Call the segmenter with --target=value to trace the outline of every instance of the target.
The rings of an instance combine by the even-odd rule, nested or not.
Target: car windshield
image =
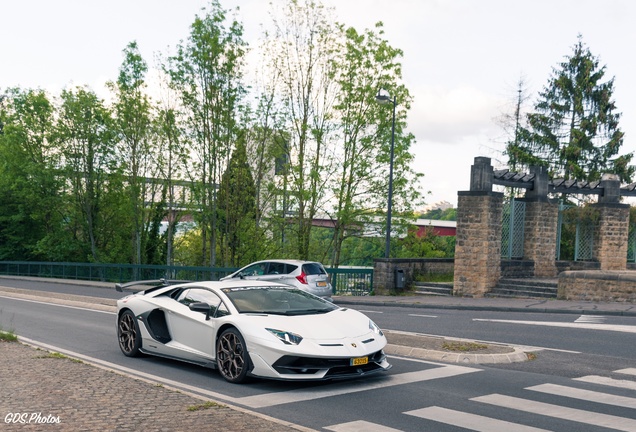
[[[260,313],[282,315],[300,315],[323,314],[338,308],[332,303],[298,289],[286,287],[258,287],[236,287],[223,289],[224,292],[240,313]]]

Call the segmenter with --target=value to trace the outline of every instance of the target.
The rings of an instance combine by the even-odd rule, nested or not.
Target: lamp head
[[[385,90],[381,89],[379,89],[377,94],[376,97],[376,101],[381,104],[384,104],[393,103],[393,99],[392,101],[390,94]]]

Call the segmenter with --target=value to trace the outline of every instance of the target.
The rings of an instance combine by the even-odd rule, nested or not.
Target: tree
[[[258,211],[255,198],[255,185],[248,162],[244,143],[239,140],[233,153],[228,166],[223,176],[219,190],[219,199],[221,235],[224,240],[222,251],[227,251],[226,265],[239,267],[255,260],[257,256],[256,252],[259,248],[256,223]]]
[[[533,113],[528,114],[528,128],[521,128],[518,143],[510,143],[507,150],[509,157],[523,166],[538,165],[547,166],[551,178],[562,178],[570,180],[589,181],[599,180],[603,173],[614,173],[619,175],[622,181],[629,182],[634,174],[634,166],[629,166],[633,153],[618,156],[624,135],[619,126],[620,113],[617,113],[615,103],[612,99],[614,79],[603,81],[606,71],[606,66],[599,66],[599,59],[592,55],[579,36],[577,44],[573,48],[573,54],[560,64],[560,69],[555,68],[545,88],[541,91]]]
[[[156,151],[152,138],[152,110],[149,98],[145,93],[145,75],[147,71],[147,65],[141,56],[136,42],[130,42],[124,51],[124,60],[121,66],[117,81],[107,84],[115,96],[113,107],[115,117],[114,124],[119,140],[119,154],[124,171],[131,209],[127,212],[132,221],[132,247],[131,262],[137,264],[148,263],[147,257],[141,253],[147,249],[145,245],[149,235],[149,214],[147,210],[147,201],[154,201],[155,194],[149,190],[149,185],[146,181],[146,177],[153,177],[157,169],[156,160],[153,156]]]
[[[83,261],[88,259],[93,262],[125,262],[127,255],[122,251],[130,249],[125,247],[122,238],[129,229],[122,211],[123,197],[120,169],[114,146],[116,137],[111,114],[94,92],[84,87],[79,87],[69,90],[63,90],[61,96],[62,103],[56,125],[55,139],[63,157],[63,172],[70,188],[67,227],[78,243],[78,260]]]
[[[276,81],[276,92],[279,96],[287,123],[284,128],[290,138],[287,147],[289,157],[284,183],[290,189],[283,195],[291,201],[287,208],[293,208],[296,232],[295,247],[296,256],[301,259],[309,259],[312,223],[322,203],[326,188],[326,181],[331,169],[328,153],[329,135],[333,126],[331,122],[335,92],[333,76],[333,57],[336,27],[329,10],[313,0],[288,0],[281,11],[272,12],[274,32],[268,36],[267,47],[271,64],[271,75]]]
[[[0,122],[3,126],[0,135],[0,209],[0,259],[21,260],[66,258],[59,253],[64,243],[59,236],[59,228],[63,215],[60,196],[61,179],[56,170],[58,163],[58,152],[52,147],[50,139],[55,108],[43,90],[24,90],[16,88],[8,90],[0,107]],[[51,248],[47,247],[47,238],[56,238],[50,243],[56,247]]]
[[[165,265],[173,265],[174,242],[181,213],[180,209],[187,208],[186,197],[184,193],[178,193],[174,190],[180,186],[183,191],[183,182],[178,182],[178,177],[181,173],[181,169],[185,164],[184,149],[181,140],[181,130],[179,129],[176,110],[171,107],[167,106],[160,108],[153,126],[157,140],[158,149],[156,158],[160,177],[164,184],[163,195],[166,201],[167,227],[165,235]]]
[[[191,27],[190,37],[185,45],[180,45],[176,56],[172,57],[166,71],[171,78],[173,87],[177,92],[186,117],[187,130],[192,146],[193,159],[190,171],[191,179],[196,186],[193,192],[197,201],[197,213],[202,235],[202,255],[209,265],[216,265],[217,234],[218,230],[217,216],[218,212],[217,189],[237,135],[241,102],[245,92],[241,81],[245,44],[242,39],[243,26],[234,19],[226,28],[226,12],[217,1],[213,0],[203,16],[197,16]]]
[[[353,28],[339,27],[342,47],[332,59],[335,80],[338,86],[337,101],[335,107],[339,144],[333,151],[337,172],[331,183],[335,203],[332,265],[337,267],[341,258],[342,245],[348,235],[356,234],[360,229],[352,229],[372,222],[376,212],[370,210],[386,208],[391,135],[386,133],[392,130],[392,110],[378,104],[375,98],[379,88],[387,89],[399,102],[396,108],[394,177],[396,209],[408,214],[416,203],[419,193],[415,185],[419,176],[410,170],[409,165],[413,158],[408,149],[414,140],[412,134],[406,133],[406,114],[410,106],[411,98],[407,89],[401,83],[401,65],[399,61],[403,51],[392,47],[383,38],[382,23],[377,23],[375,29],[360,33]]]
[[[527,129],[527,110],[526,106],[530,99],[526,79],[522,76],[517,82],[514,100],[511,98],[510,103],[513,107],[510,111],[505,112],[496,120],[503,129],[505,140],[505,149],[503,153],[508,157],[508,165],[511,171],[517,172],[519,163],[514,150],[518,148],[520,144],[520,132],[525,126]]]

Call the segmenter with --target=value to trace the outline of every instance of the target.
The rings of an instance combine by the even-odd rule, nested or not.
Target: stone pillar
[[[534,277],[541,278],[554,278],[558,273],[556,265],[557,232],[558,228],[558,204],[553,204],[548,202],[530,201],[526,203],[524,227],[524,258],[534,262]]]
[[[600,270],[627,270],[627,256],[629,229],[629,204],[620,204],[620,180],[616,174],[604,174],[601,180],[601,185],[604,193],[599,197],[598,204],[592,205],[600,213],[594,240],[594,257],[600,264]]]
[[[556,257],[558,222],[558,204],[551,203],[547,197],[548,189],[548,176],[546,167],[531,167],[530,172],[534,175],[533,188],[526,191],[525,198],[526,205],[524,225],[524,258],[534,262],[534,277],[554,278],[558,273],[556,262]]]
[[[627,270],[627,258],[629,227],[629,204],[596,204],[592,206],[598,210],[598,223],[594,238],[593,258],[599,262],[600,266],[600,270]]]
[[[492,192],[493,176],[493,169],[490,163],[490,159],[485,157],[477,157],[471,169],[471,191],[458,192],[458,201],[453,294],[457,296],[481,297],[488,292],[498,283],[501,273],[501,238],[503,194]]]

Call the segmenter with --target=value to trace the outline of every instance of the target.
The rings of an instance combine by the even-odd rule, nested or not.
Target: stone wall
[[[447,259],[419,259],[378,259],[374,260],[373,290],[376,295],[388,295],[396,292],[395,270],[402,270],[404,273],[404,289],[407,290],[412,286],[414,280],[418,275],[429,274],[452,274],[454,271],[454,259],[451,258]]]
[[[501,278],[533,278],[535,275],[535,263],[530,260],[501,260]]]
[[[591,301],[602,302],[631,302],[636,303],[636,271],[608,271],[600,270],[598,271],[588,270],[582,271],[566,271],[559,274],[557,294],[557,298],[563,300]]]

